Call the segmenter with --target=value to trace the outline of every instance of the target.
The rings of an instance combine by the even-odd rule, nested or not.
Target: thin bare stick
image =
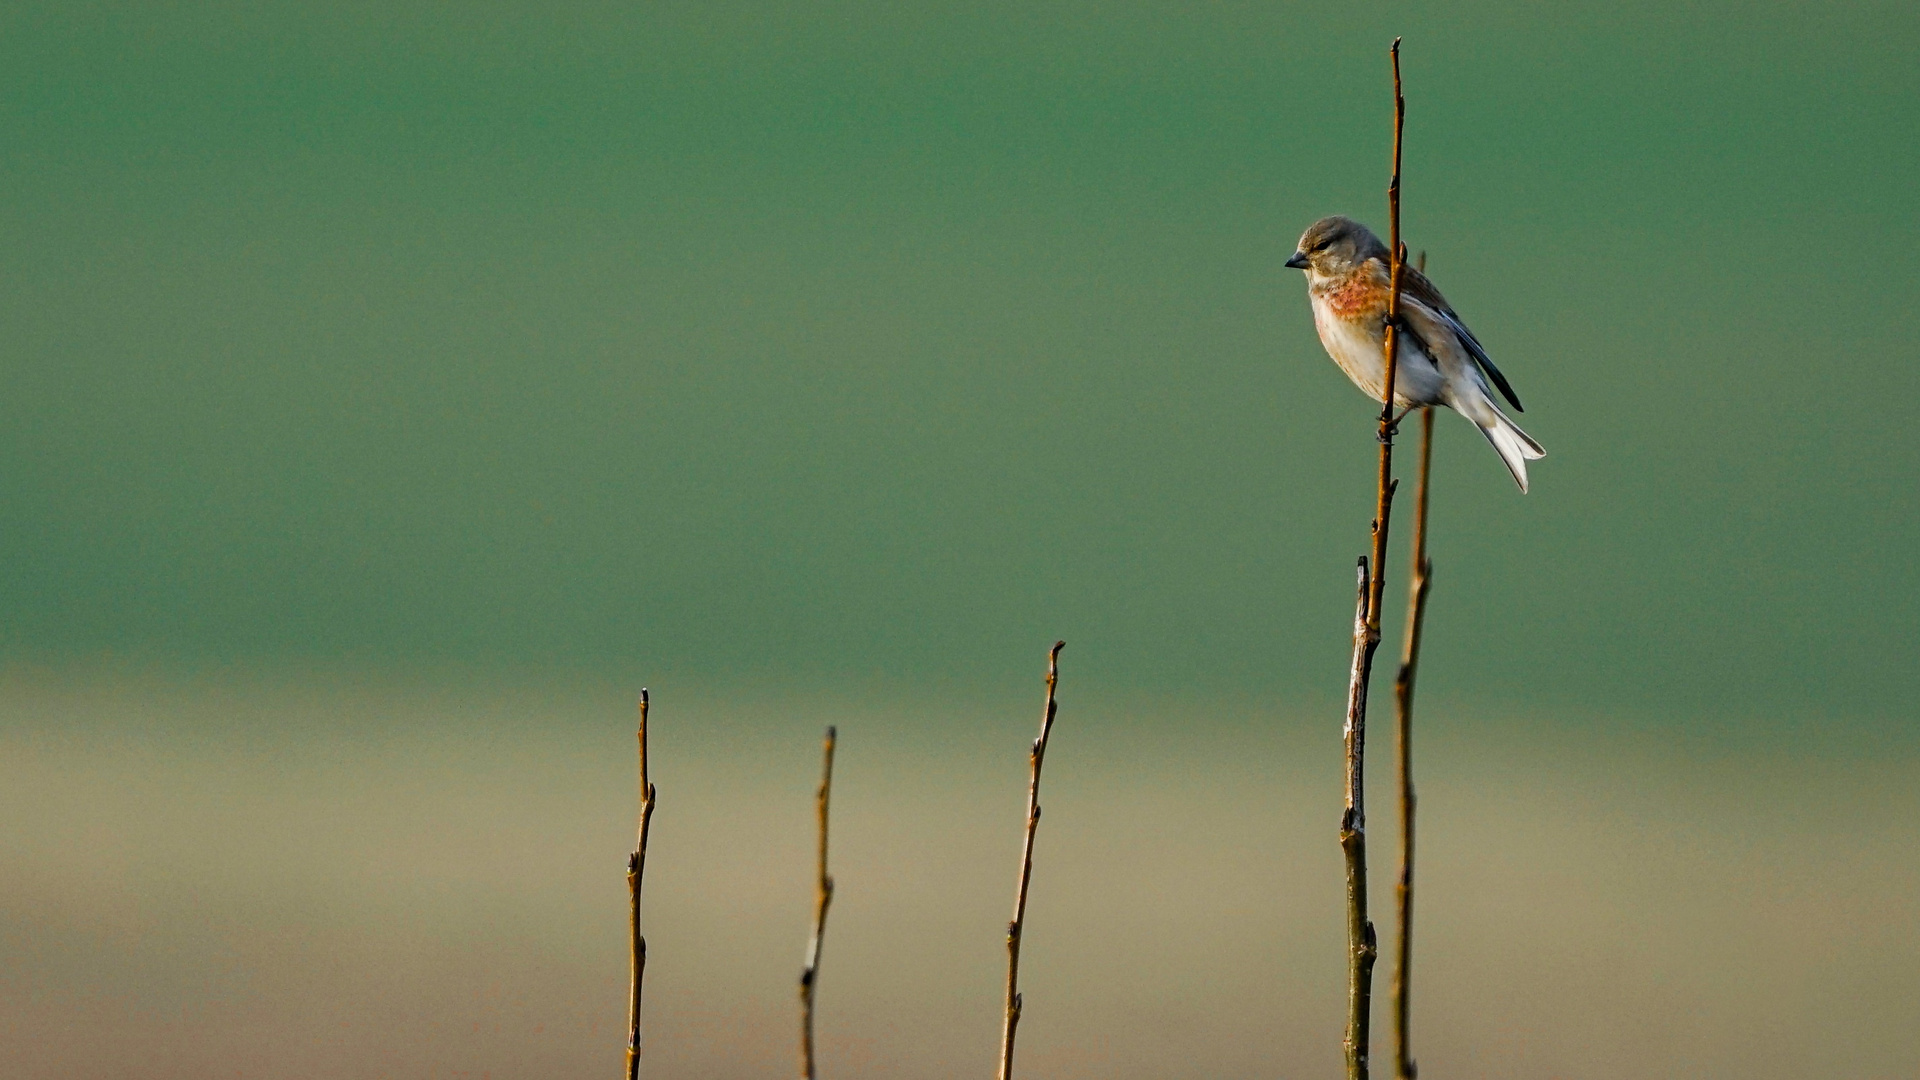
[[[1015,1035],[1022,1009],[1022,997],[1018,990],[1018,970],[1026,904],[1031,873],[1034,841],[1041,810],[1038,799],[1042,766],[1057,707],[1055,695],[1058,670],[1058,657],[1066,642],[1058,640],[1050,650],[1043,717],[1038,738],[1032,744],[1030,755],[1030,782],[1022,860],[1012,919],[1008,926],[1006,941],[1009,954],[1004,1024],[998,1080],[1011,1080]]]
[[[1367,1077],[1371,1000],[1371,978],[1376,954],[1375,933],[1367,912],[1367,871],[1363,809],[1363,767],[1368,658],[1372,650],[1368,621],[1369,567],[1366,557],[1358,560],[1356,609],[1345,734],[1346,762],[1346,802],[1339,838],[1346,858],[1347,914],[1349,946],[1349,1011],[1345,1046],[1348,1080],[1363,1080]]]
[[[1430,407],[1422,409],[1422,433],[1412,543],[1412,569],[1403,655],[1395,683],[1397,722],[1397,765],[1401,835],[1400,868],[1396,891],[1398,928],[1396,962],[1392,991],[1394,1023],[1396,1074],[1399,1080],[1415,1080],[1418,1072],[1410,1051],[1409,1017],[1416,793],[1412,782],[1411,740],[1412,701],[1427,597],[1430,589],[1432,565],[1427,553],[1427,520],[1433,417]]]
[[[647,690],[642,688],[639,705],[638,751],[640,798],[636,845],[629,858],[627,875],[630,895],[630,939],[631,951],[629,1017],[629,1036],[625,1072],[626,1080],[638,1080],[641,1055],[641,997],[647,947],[641,932],[641,899],[650,819],[655,803],[655,791],[649,780],[647,726],[649,699]]]
[[[822,779],[817,792],[817,809],[819,834],[815,913],[806,959],[799,983],[802,1016],[801,1047],[801,1074],[804,1080],[813,1080],[815,1073],[814,1048],[814,993],[827,912],[833,896],[834,884],[828,873],[828,830],[831,781],[837,730],[830,726],[824,735]]]
[[[1346,800],[1339,837],[1346,860],[1348,914],[1349,990],[1348,1024],[1344,1045],[1349,1080],[1367,1080],[1370,1070],[1371,979],[1378,948],[1368,910],[1364,801],[1364,758],[1367,691],[1374,655],[1380,641],[1380,621],[1391,506],[1397,484],[1392,475],[1392,449],[1395,426],[1394,399],[1397,363],[1398,312],[1406,252],[1400,236],[1401,135],[1405,116],[1399,64],[1399,38],[1391,46],[1395,98],[1393,164],[1388,191],[1390,218],[1390,289],[1384,336],[1384,381],[1378,431],[1379,459],[1376,514],[1372,523],[1372,558],[1359,560],[1360,596],[1358,600],[1345,730]]]

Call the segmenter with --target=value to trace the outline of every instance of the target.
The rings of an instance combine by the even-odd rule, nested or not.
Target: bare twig
[[[1011,1080],[1015,1033],[1022,1010],[1022,997],[1018,990],[1018,970],[1035,835],[1041,811],[1038,799],[1042,766],[1057,708],[1055,694],[1058,670],[1058,657],[1066,642],[1058,640],[1050,650],[1045,703],[1039,735],[1033,743],[1030,754],[1030,782],[1022,860],[1012,919],[1008,925],[1006,941],[1009,953],[1004,1025],[998,1080]]]
[[[1367,873],[1363,808],[1363,767],[1368,658],[1372,648],[1367,617],[1369,586],[1368,560],[1362,556],[1358,563],[1358,581],[1345,735],[1346,762],[1346,802],[1339,838],[1346,858],[1347,914],[1349,946],[1349,1009],[1345,1046],[1348,1080],[1364,1080],[1368,1075],[1368,1051],[1371,1002],[1371,977],[1376,954],[1375,934],[1367,912]]]
[[[824,735],[822,779],[816,795],[819,834],[815,913],[805,964],[799,980],[799,992],[801,1004],[801,1074],[804,1080],[813,1080],[815,1073],[814,1048],[814,994],[826,917],[834,890],[834,882],[827,872],[829,807],[833,761],[837,731],[830,725]]]
[[[627,875],[630,895],[630,942],[631,948],[629,1022],[629,1037],[625,1072],[626,1080],[638,1080],[641,1054],[641,998],[647,948],[641,929],[641,899],[650,819],[655,803],[655,791],[649,780],[647,726],[649,699],[647,690],[642,688],[639,706],[638,752],[640,798],[636,845],[629,858]]]
[[[1368,915],[1363,784],[1367,688],[1378,643],[1391,506],[1397,482],[1391,476],[1399,304],[1406,251],[1400,237],[1401,136],[1405,114],[1399,66],[1399,41],[1396,37],[1391,49],[1395,99],[1393,164],[1389,187],[1391,284],[1384,336],[1384,380],[1378,432],[1379,460],[1376,513],[1372,525],[1372,559],[1360,559],[1360,596],[1358,600],[1345,732],[1347,787],[1340,837],[1347,864],[1349,983],[1348,1025],[1344,1042],[1348,1080],[1368,1080],[1369,1070],[1372,971],[1377,954],[1374,930]]]
[[[1410,1051],[1409,1017],[1416,793],[1412,782],[1411,738],[1412,703],[1427,597],[1430,589],[1432,565],[1427,553],[1427,518],[1433,418],[1430,406],[1422,410],[1422,431],[1412,544],[1412,569],[1403,655],[1395,683],[1397,722],[1397,764],[1401,837],[1400,868],[1396,891],[1398,929],[1396,962],[1392,991],[1394,1023],[1396,1074],[1401,1080],[1415,1080],[1418,1072]]]

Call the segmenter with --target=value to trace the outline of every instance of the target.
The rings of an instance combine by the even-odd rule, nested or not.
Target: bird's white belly
[[[1354,384],[1376,402],[1380,399],[1384,381],[1384,342],[1382,333],[1369,333],[1360,325],[1330,315],[1317,297],[1313,305],[1317,330],[1327,352]],[[1398,338],[1394,398],[1397,407],[1439,403],[1443,379],[1435,364],[1409,335],[1401,334]]]

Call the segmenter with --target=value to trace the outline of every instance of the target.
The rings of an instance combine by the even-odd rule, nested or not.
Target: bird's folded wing
[[[1516,412],[1524,412],[1524,408],[1504,376],[1494,364],[1483,347],[1428,278],[1413,266],[1404,266],[1402,278],[1402,298],[1407,301],[1409,320],[1424,339],[1445,335],[1457,340],[1464,351],[1512,405]],[[1423,319],[1433,324],[1427,328],[1419,326]]]

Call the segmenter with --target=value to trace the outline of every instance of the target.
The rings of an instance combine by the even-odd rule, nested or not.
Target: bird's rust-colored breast
[[[1376,279],[1381,276],[1374,272],[1375,264],[1369,261],[1342,280],[1330,284],[1322,293],[1324,301],[1332,314],[1344,319],[1357,319],[1363,316],[1375,314],[1385,315],[1390,284]]]

